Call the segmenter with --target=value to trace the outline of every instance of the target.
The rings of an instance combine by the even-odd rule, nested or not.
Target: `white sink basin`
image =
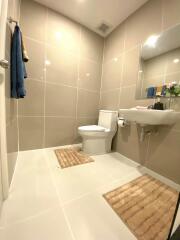
[[[175,124],[179,119],[180,121],[180,112],[176,112],[173,110],[160,110],[144,109],[140,109],[133,108],[129,109],[120,109],[119,112],[120,117],[122,117],[127,121],[132,121],[142,125],[171,125]]]

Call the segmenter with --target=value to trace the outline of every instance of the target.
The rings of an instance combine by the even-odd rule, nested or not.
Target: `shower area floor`
[[[95,161],[85,164],[63,169],[60,168],[58,161],[53,149],[44,149],[40,150],[36,150],[20,152],[18,158],[14,176],[11,184],[9,197],[4,204],[0,221],[0,240],[57,240],[61,239],[66,240],[117,240],[121,239],[128,240],[135,240],[135,237],[111,208],[105,200],[102,195],[146,173],[151,175],[168,184],[176,189],[180,186],[145,168],[116,152],[104,155],[92,156]]]

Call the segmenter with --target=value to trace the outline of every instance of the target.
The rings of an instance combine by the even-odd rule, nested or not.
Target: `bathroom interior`
[[[60,0],[0,0],[0,170],[0,240],[102,240],[180,240],[180,73],[180,0]]]

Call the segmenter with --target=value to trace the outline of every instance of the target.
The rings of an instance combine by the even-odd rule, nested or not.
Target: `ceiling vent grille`
[[[101,33],[105,34],[109,31],[110,27],[110,26],[105,23],[103,23],[97,28]]]

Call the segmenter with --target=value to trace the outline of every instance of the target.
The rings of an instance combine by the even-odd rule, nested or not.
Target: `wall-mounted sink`
[[[180,112],[176,112],[173,110],[161,110],[143,109],[132,108],[130,109],[119,109],[119,113],[120,117],[122,117],[127,121],[132,122],[132,121],[142,125],[171,125],[175,124],[179,119],[180,121]]]

